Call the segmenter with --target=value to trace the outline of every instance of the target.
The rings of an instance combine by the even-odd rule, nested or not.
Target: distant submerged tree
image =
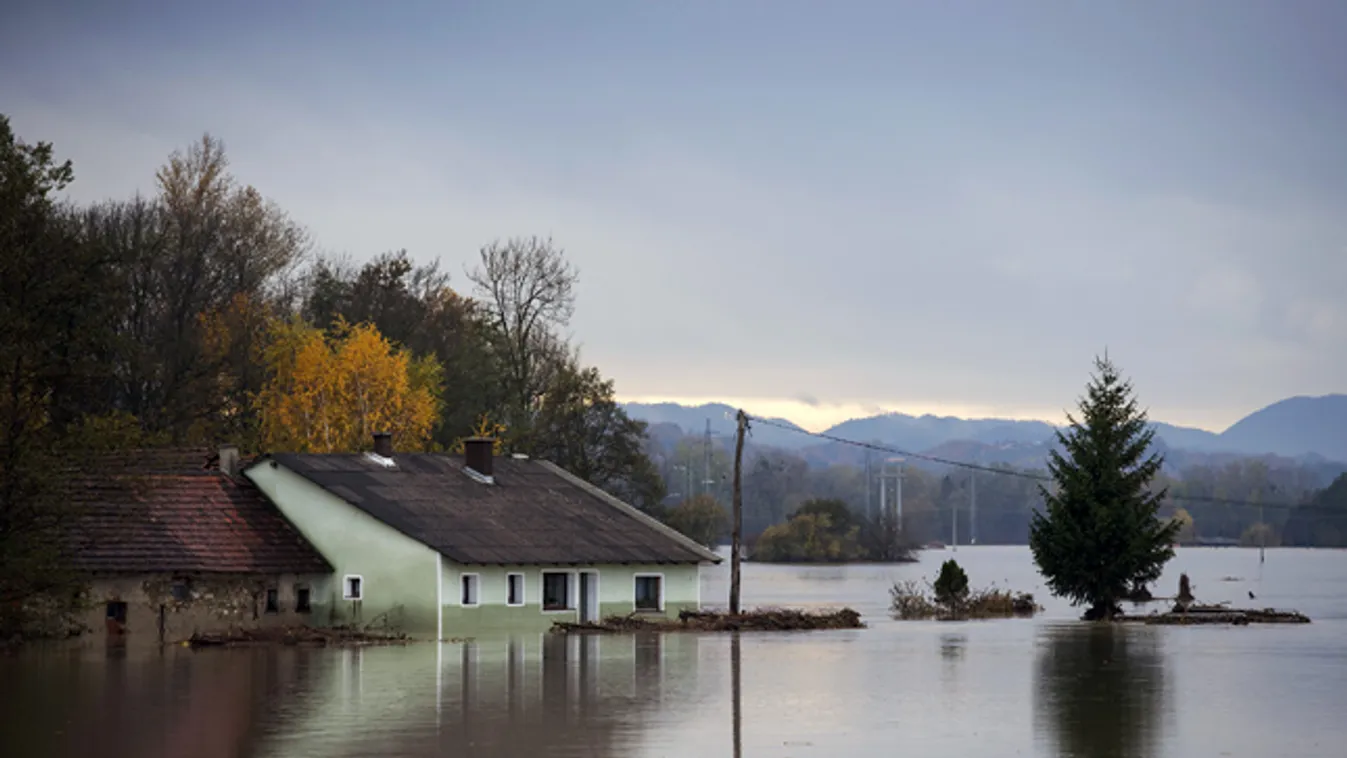
[[[558,366],[530,424],[522,431],[512,428],[507,442],[512,442],[514,449],[555,463],[573,474],[648,513],[655,512],[666,495],[664,482],[645,450],[646,423],[630,418],[617,401],[613,381],[604,379],[595,367],[583,368],[571,361]]]
[[[729,516],[723,505],[710,495],[701,494],[683,501],[671,509],[665,519],[666,524],[693,540],[713,550],[720,543],[729,526]]]
[[[1133,396],[1131,384],[1122,379],[1117,368],[1106,358],[1096,360],[1096,372],[1079,404],[1080,420],[1068,415],[1069,429],[1056,435],[1063,452],[1051,451],[1048,464],[1055,489],[1040,488],[1046,503],[1046,512],[1033,515],[1029,542],[1035,561],[1053,593],[1070,599],[1074,605],[1087,604],[1086,619],[1108,619],[1120,612],[1118,604],[1133,589],[1158,580],[1167,561],[1173,557],[1173,544],[1181,524],[1158,518],[1158,511],[1166,491],[1150,492],[1148,486],[1164,463],[1161,455],[1148,453],[1154,433]]]
[[[1179,524],[1179,528],[1176,534],[1176,540],[1181,544],[1186,544],[1195,540],[1196,534],[1194,520],[1190,513],[1184,508],[1178,508],[1173,517],[1174,521]]]

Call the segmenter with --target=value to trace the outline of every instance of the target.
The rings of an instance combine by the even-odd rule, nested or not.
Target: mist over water
[[[1189,572],[1201,601],[1300,609],[1315,620],[1311,625],[1233,628],[1105,626],[1075,622],[1077,610],[1046,594],[1025,547],[960,547],[956,556],[977,586],[991,583],[1034,592],[1047,610],[1037,619],[965,623],[896,622],[886,618],[887,590],[894,579],[931,577],[948,552],[926,553],[918,565],[809,567],[745,565],[744,592],[748,605],[849,605],[861,611],[870,627],[865,630],[768,634],[558,637],[549,635],[358,649],[200,650],[131,645],[123,650],[67,645],[34,647],[0,660],[0,755],[73,757],[242,756],[337,758],[344,756],[856,756],[905,754],[929,756],[1340,756],[1347,737],[1347,551],[1270,550],[1261,566],[1255,549],[1180,549],[1156,594],[1172,594],[1179,572]],[[706,570],[702,595],[709,604],[727,595],[727,566]]]

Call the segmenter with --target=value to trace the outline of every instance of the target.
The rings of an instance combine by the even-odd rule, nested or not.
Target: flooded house
[[[240,475],[237,449],[228,446],[214,452],[208,449],[129,450],[100,456],[66,473],[66,496],[72,507],[72,566],[90,577],[80,625],[90,634],[112,638],[174,642],[194,635],[250,627],[327,623],[314,615],[313,592],[331,576],[332,565],[287,521],[256,485]]]
[[[445,639],[493,631],[545,630],[555,621],[589,620],[612,614],[646,613],[671,615],[700,606],[700,568],[720,560],[717,555],[629,505],[546,461],[494,454],[492,439],[468,439],[463,456],[394,452],[389,435],[375,435],[373,452],[341,454],[274,454],[257,459],[244,472],[334,568],[329,578],[315,586],[311,599],[313,610],[334,623],[350,623],[401,630],[413,636]]]

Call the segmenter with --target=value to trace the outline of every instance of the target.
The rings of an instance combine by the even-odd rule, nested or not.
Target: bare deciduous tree
[[[467,274],[475,286],[477,297],[485,304],[502,341],[502,354],[510,403],[508,423],[517,426],[524,423],[548,385],[555,366],[571,352],[560,332],[568,323],[574,309],[574,292],[579,273],[550,238],[528,237],[493,242],[480,250],[480,266]]]

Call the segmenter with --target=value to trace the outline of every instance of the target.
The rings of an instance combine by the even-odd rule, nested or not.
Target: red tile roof
[[[79,470],[70,471],[67,480],[69,499],[76,507],[71,561],[80,569],[98,573],[200,572],[207,573],[328,573],[333,569],[246,477],[229,477],[217,470],[215,452],[204,449],[129,450],[101,456]]]

